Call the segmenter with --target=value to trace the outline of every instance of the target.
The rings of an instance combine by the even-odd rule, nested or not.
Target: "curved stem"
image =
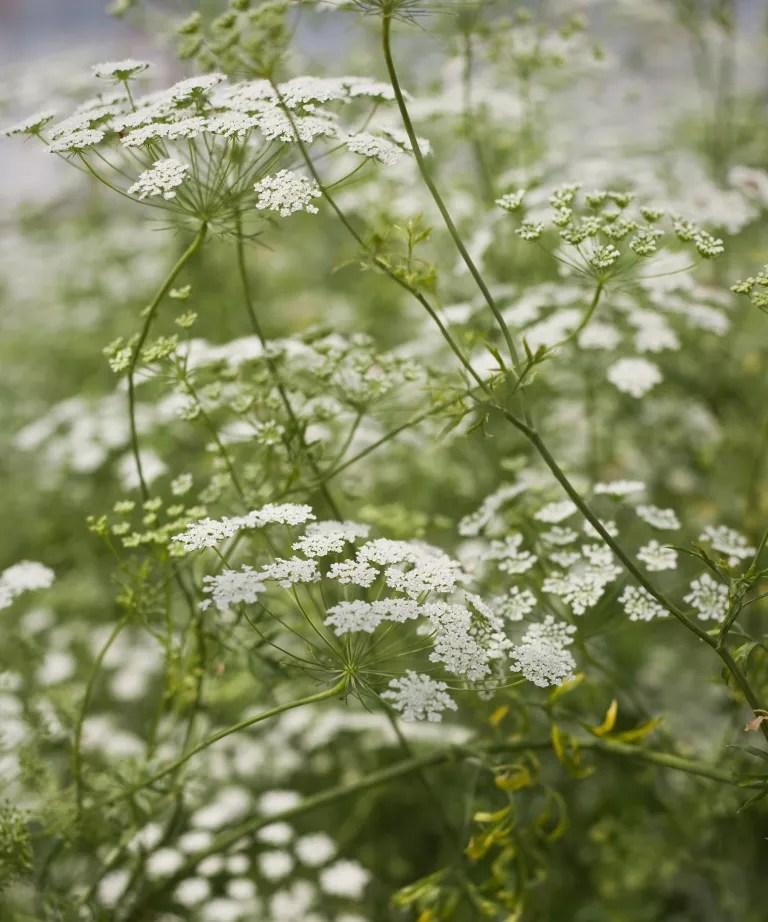
[[[179,258],[163,282],[145,311],[145,320],[137,341],[134,347],[128,369],[128,393],[131,446],[137,471],[142,496],[145,501],[149,498],[149,491],[145,480],[140,458],[138,434],[136,422],[135,391],[135,374],[142,348],[146,340],[160,304],[178,275],[186,264],[203,244],[207,231],[207,224],[203,221],[193,241]]]
[[[326,700],[340,694],[345,690],[347,683],[347,678],[345,674],[333,687],[322,692],[280,705],[243,720],[220,731],[208,737],[195,746],[178,759],[157,772],[149,778],[123,792],[120,796],[128,796],[137,791],[150,786],[178,769],[191,759],[195,755],[226,737],[275,716],[292,709]]]
[[[82,731],[95,684],[100,673],[103,662],[109,650],[130,619],[130,615],[125,615],[116,623],[98,654],[86,686],[82,703],[75,726],[72,746],[71,761],[75,787],[76,813],[78,817],[82,814],[84,793],[84,787],[82,773]]]
[[[310,467],[318,482],[317,486],[336,519],[342,520],[343,516],[326,483],[308,446],[286,390],[281,380],[276,366],[269,353],[267,342],[252,298],[245,260],[244,242],[240,230],[240,219],[238,214],[237,223],[237,265],[246,309],[253,329],[262,347],[266,365],[287,415],[296,434],[300,446],[308,461]],[[285,442],[287,449],[287,438]]]
[[[496,409],[529,440],[569,497],[598,533],[624,567],[646,591],[674,617],[701,640],[715,651],[720,658],[752,709],[756,712],[761,708],[760,702],[744,674],[727,649],[686,615],[651,582],[607,530],[561,469],[536,431],[502,407],[495,405]],[[760,726],[764,736],[768,741],[768,727],[764,723]]]
[[[492,745],[485,748],[453,746],[403,760],[348,783],[336,785],[306,798],[290,808],[267,816],[255,816],[217,835],[206,848],[188,857],[171,877],[146,888],[124,922],[137,922],[151,899],[160,891],[172,886],[189,874],[203,859],[212,855],[225,853],[234,843],[271,823],[285,821],[336,802],[344,798],[428,769],[475,759],[481,755],[504,754],[529,750],[546,750],[551,748],[551,740],[529,740],[521,739]],[[714,766],[672,754],[647,750],[635,745],[606,739],[579,738],[575,741],[580,748],[641,761],[721,783],[743,787],[758,787],[764,784],[761,779],[744,786],[729,773]]]
[[[389,77],[404,126],[409,139],[416,162],[422,177],[438,209],[462,259],[481,292],[501,331],[511,358],[515,366],[519,363],[518,353],[508,327],[493,297],[475,263],[465,246],[446,205],[428,170],[405,100],[399,81],[391,50],[391,14],[384,14],[382,21],[382,47]]]

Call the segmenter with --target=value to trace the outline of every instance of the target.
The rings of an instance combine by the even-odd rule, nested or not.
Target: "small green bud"
[[[200,31],[201,19],[201,15],[198,11],[192,14],[176,28],[176,33],[180,35],[192,35],[196,34]]]

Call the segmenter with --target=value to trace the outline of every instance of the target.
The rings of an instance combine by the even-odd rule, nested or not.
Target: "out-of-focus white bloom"
[[[664,607],[653,598],[648,591],[641,587],[631,586],[626,586],[618,599],[630,621],[649,621],[655,618],[667,617],[668,613]]]
[[[657,540],[652,540],[638,550],[637,558],[644,563],[649,571],[653,571],[674,570],[677,565],[677,553],[674,549],[661,546]]]
[[[174,892],[174,899],[186,907],[191,909],[198,905],[209,897],[211,892],[211,886],[207,879],[203,877],[194,877],[182,881],[177,887]]]
[[[221,611],[225,611],[242,602],[253,603],[257,601],[260,593],[264,591],[266,587],[259,574],[248,565],[244,565],[240,571],[226,570],[215,576],[207,576],[203,578],[204,586],[203,591],[210,594],[217,608]]]
[[[54,571],[39,562],[29,561],[22,561],[4,570],[0,575],[0,609],[10,606],[14,599],[23,592],[50,587],[55,577]]]
[[[621,358],[609,367],[606,374],[607,379],[619,390],[636,398],[641,398],[662,380],[661,372],[656,365],[645,359],[639,358]]]
[[[560,522],[573,515],[578,510],[571,500],[565,500],[558,502],[553,502],[546,505],[539,509],[534,516],[536,520],[554,524]]]
[[[746,537],[738,532],[725,526],[707,526],[699,537],[698,541],[709,543],[713,549],[728,556],[729,566],[736,566],[741,559],[751,558],[756,553],[756,547],[750,546]]]
[[[574,614],[581,615],[589,608],[596,604],[603,596],[607,585],[614,577],[607,578],[601,574],[588,572],[580,573],[572,571],[566,574],[555,573],[545,579],[542,584],[543,590],[559,597],[570,607]]]
[[[194,812],[190,819],[191,825],[198,829],[219,829],[239,819],[249,811],[252,805],[250,793],[246,788],[231,786],[220,790],[212,801]]]
[[[56,114],[55,110],[45,109],[32,114],[11,125],[7,126],[2,129],[2,133],[8,136],[20,134],[37,134],[50,122],[55,118]]]
[[[206,830],[193,830],[183,834],[178,840],[177,844],[180,849],[186,853],[192,854],[196,852],[202,851],[209,846],[213,838],[212,834]]]
[[[505,503],[525,491],[526,485],[522,483],[514,483],[510,484],[504,484],[484,499],[480,507],[474,512],[461,519],[458,526],[458,531],[461,536],[468,537],[477,536],[488,526]]]
[[[324,864],[332,858],[336,852],[336,846],[333,840],[325,833],[319,832],[306,835],[298,839],[295,845],[295,853],[300,862],[311,867],[318,867]]]
[[[673,509],[665,509],[652,505],[638,505],[636,511],[638,516],[653,527],[660,530],[676,530],[680,528],[681,524],[677,515]]]
[[[245,916],[241,902],[230,898],[219,897],[204,903],[198,908],[199,916],[202,922],[243,922]]]
[[[255,883],[248,878],[235,878],[229,881],[226,886],[226,890],[227,896],[242,903],[251,901],[255,899],[257,895],[257,889]]]
[[[573,643],[572,635],[576,630],[574,626],[555,621],[554,616],[548,615],[543,622],[530,625],[519,644],[512,648],[510,655],[513,671],[520,671],[529,681],[538,686],[559,685],[572,676],[575,664],[572,654],[566,648]]]
[[[370,878],[370,873],[357,862],[348,860],[340,860],[324,870],[319,874],[319,885],[325,894],[352,899],[360,899]]]
[[[736,165],[729,170],[728,177],[729,184],[737,188],[748,197],[754,199],[763,207],[768,207],[768,173],[762,170]]]
[[[92,66],[92,72],[95,77],[112,79],[118,82],[123,82],[134,77],[152,66],[152,63],[144,60],[124,59],[125,60],[110,62],[102,62]]]
[[[35,673],[38,683],[44,687],[60,683],[67,680],[73,676],[77,667],[76,659],[70,652],[62,650],[47,650],[42,662]]]
[[[605,494],[610,496],[621,497],[645,490],[645,485],[642,481],[622,480],[617,481],[596,483],[594,487],[594,492],[596,495]]]
[[[388,140],[367,132],[363,132],[354,135],[350,135],[347,139],[347,146],[350,151],[368,158],[378,160],[387,165],[395,165],[403,156],[402,148]]]
[[[555,526],[540,535],[541,539],[551,544],[559,546],[566,545],[574,542],[579,537],[578,532],[570,528]]]
[[[151,854],[147,859],[145,867],[148,877],[163,877],[172,875],[180,868],[184,860],[183,855],[177,850],[170,848],[161,848]]]
[[[55,153],[76,152],[84,150],[101,142],[104,138],[104,132],[96,129],[82,129],[63,133],[57,136],[49,145],[49,151]]]
[[[275,814],[290,809],[295,806],[300,802],[301,798],[298,792],[287,790],[271,790],[262,794],[258,802],[258,806],[261,813],[268,815]]]
[[[273,881],[280,880],[290,874],[294,866],[294,859],[290,854],[285,851],[274,850],[261,853],[258,857],[258,865],[260,873],[268,880]]]
[[[708,573],[704,573],[698,578],[693,580],[690,586],[691,591],[684,597],[684,601],[688,603],[697,611],[698,617],[702,620],[718,620],[723,618],[728,608],[729,592],[727,585],[718,582]]]
[[[105,906],[109,908],[113,908],[118,905],[130,879],[130,875],[128,871],[120,869],[108,873],[103,877],[99,884],[97,892],[100,902]]]
[[[436,722],[442,721],[442,714],[446,709],[457,710],[457,705],[446,691],[447,687],[446,683],[434,680],[429,676],[408,670],[405,676],[393,679],[389,683],[389,691],[382,692],[382,698],[392,701],[392,706],[401,713],[404,720],[409,721],[425,720]]]
[[[160,195],[167,200],[175,198],[177,194],[176,190],[184,181],[189,171],[189,165],[175,158],[166,158],[155,161],[153,168],[142,172],[137,181],[127,190],[129,194],[138,194],[139,199]]]
[[[315,181],[289,170],[282,170],[271,176],[267,176],[254,185],[254,189],[259,196],[255,207],[262,210],[275,211],[285,218],[293,213],[303,211],[314,214],[318,212],[317,207],[312,204],[312,200],[322,196],[320,188]]]
[[[292,828],[288,823],[282,822],[275,822],[261,828],[256,834],[257,839],[262,842],[272,845],[286,845],[292,838],[294,833]]]

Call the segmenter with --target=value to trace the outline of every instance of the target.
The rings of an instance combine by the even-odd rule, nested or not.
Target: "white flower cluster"
[[[291,526],[303,524],[315,518],[310,506],[299,504],[268,504],[243,516],[228,517],[218,520],[207,518],[190,524],[183,533],[174,536],[173,540],[182,543],[186,552],[214,546],[244,528],[256,528],[271,524],[281,524]]]
[[[409,669],[404,677],[392,679],[389,684],[389,690],[382,693],[382,698],[392,701],[394,708],[401,713],[404,720],[409,721],[425,720],[436,722],[442,721],[442,714],[446,709],[457,710],[456,702],[446,693],[447,686],[444,682],[436,681],[426,674],[418,674]]]
[[[690,592],[684,596],[684,601],[690,604],[697,612],[697,616],[702,620],[721,620],[725,615],[728,607],[729,595],[728,586],[722,583],[718,583],[709,573],[704,573],[698,578],[693,580],[690,586]]]
[[[659,530],[678,530],[681,526],[679,519],[674,510],[670,509],[665,509],[652,505],[638,505],[636,511],[638,516],[653,527]]]
[[[715,550],[727,556],[729,566],[736,566],[741,560],[748,559],[754,556],[757,548],[750,546],[746,537],[738,532],[725,526],[707,526],[699,537],[699,542],[708,543]]]
[[[514,498],[526,489],[525,484],[519,483],[501,485],[496,491],[485,498],[477,510],[461,519],[458,526],[458,533],[466,538],[479,535],[492,521],[504,504]]]
[[[578,555],[567,573],[555,573],[545,578],[542,584],[543,590],[557,596],[570,607],[574,614],[581,615],[589,608],[595,605],[603,596],[608,585],[622,573],[622,569],[613,563],[612,553],[608,547],[602,544],[582,545],[580,556]]]
[[[642,397],[662,381],[662,376],[658,366],[644,358],[637,357],[635,358],[622,358],[618,360],[609,367],[606,374],[609,381],[620,391],[638,399]]]
[[[619,598],[619,602],[623,607],[625,613],[631,621],[649,621],[655,618],[662,618],[668,615],[667,610],[651,596],[649,592],[642,587],[626,586]]]
[[[129,59],[112,62],[104,62],[93,65],[92,70],[93,75],[97,78],[105,78],[114,80],[118,82],[123,82],[134,77],[152,66],[151,62],[141,60]]]
[[[322,195],[320,188],[315,181],[289,170],[282,170],[271,176],[267,176],[254,185],[254,189],[258,195],[255,207],[262,210],[274,211],[285,217],[300,211],[316,214],[319,210],[312,204],[312,200]]]
[[[540,521],[552,524],[561,522],[575,514],[577,509],[574,503],[570,500],[549,503],[542,507],[535,513],[534,518]]]
[[[17,596],[27,591],[45,588],[49,588],[53,582],[55,574],[52,570],[41,563],[33,561],[22,561],[0,572],[0,609],[9,607]]]
[[[346,143],[348,149],[352,152],[368,158],[378,160],[386,165],[391,166],[399,162],[403,155],[403,148],[382,137],[366,132],[348,136]]]
[[[677,565],[677,553],[673,548],[661,546],[657,540],[652,540],[638,550],[637,558],[644,563],[649,571],[655,571],[674,570]]]
[[[308,557],[322,557],[332,554],[342,553],[346,544],[360,538],[366,538],[371,530],[369,526],[353,522],[324,521],[311,524],[307,529],[306,533],[293,544],[293,549],[299,551]]]
[[[623,497],[635,493],[644,491],[646,487],[642,481],[622,480],[607,482],[599,482],[594,485],[594,494],[599,495],[603,494],[615,497]]]
[[[575,661],[567,647],[572,644],[575,627],[555,620],[553,616],[548,615],[543,622],[530,625],[519,644],[510,651],[513,670],[520,672],[532,683],[541,687],[561,684],[572,676],[575,668]]]
[[[137,181],[128,190],[128,194],[138,194],[139,199],[160,195],[166,200],[170,200],[176,197],[176,190],[184,181],[189,171],[189,166],[177,159],[171,157],[155,161],[153,168],[142,172]]]

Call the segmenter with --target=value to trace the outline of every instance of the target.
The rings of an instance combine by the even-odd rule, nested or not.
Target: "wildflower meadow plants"
[[[382,0],[232,0],[173,23],[145,3],[125,0],[112,11],[171,40],[150,62],[138,37],[130,58],[103,61],[6,118],[7,149],[23,144],[61,167],[62,187],[10,214],[1,270],[4,464],[7,528],[0,544],[0,605],[7,629],[0,667],[0,909],[8,921],[330,922],[762,920],[768,742],[766,321],[764,74],[712,88],[705,73],[764,52],[765,42],[738,3],[665,2],[510,4]],[[650,47],[674,66],[681,98],[630,111],[658,74]],[[713,105],[690,112],[694,90]],[[669,49],[690,47],[691,68]]]

